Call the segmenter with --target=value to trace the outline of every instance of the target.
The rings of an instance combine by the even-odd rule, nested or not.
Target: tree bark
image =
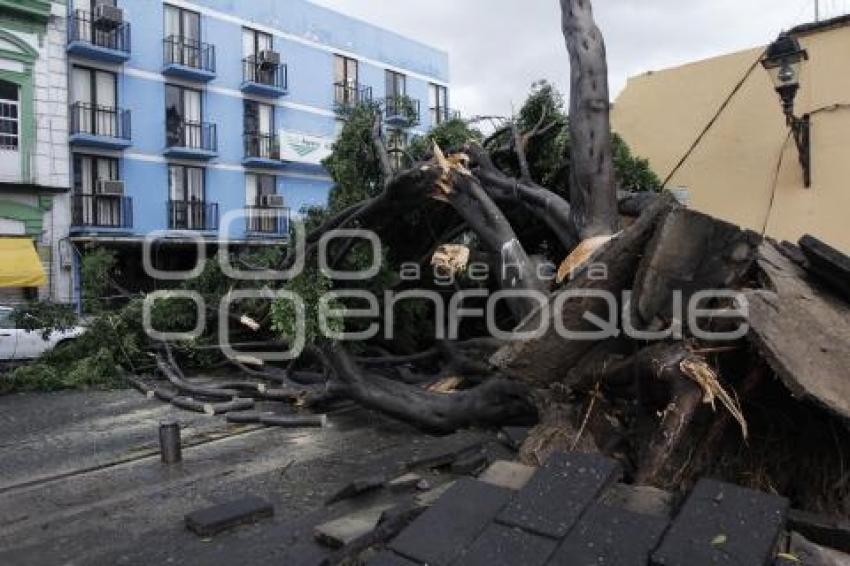
[[[561,0],[562,14],[562,29],[570,59],[571,72],[569,121],[571,146],[570,163],[570,198],[573,218],[581,239],[613,234],[619,230],[619,222],[611,142],[606,51],[603,36],[594,22],[590,0]]]
[[[322,347],[325,357],[325,362],[338,379],[331,387],[366,407],[378,410],[427,431],[445,433],[474,425],[483,426],[501,424],[512,419],[532,416],[536,413],[529,396],[529,391],[523,384],[509,380],[494,378],[473,389],[446,394],[428,391],[379,376],[364,373],[339,343],[329,343]]]

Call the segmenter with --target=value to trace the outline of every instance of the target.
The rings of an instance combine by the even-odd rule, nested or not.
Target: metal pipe
[[[175,420],[161,421],[159,429],[159,437],[162,462],[166,464],[174,464],[180,462],[182,458],[180,434],[180,424]]]

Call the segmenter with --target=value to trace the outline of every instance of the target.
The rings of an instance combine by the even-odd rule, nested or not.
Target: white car
[[[37,358],[61,343],[78,337],[86,330],[79,326],[63,331],[53,331],[45,341],[42,331],[37,330],[29,331],[17,328],[12,316],[13,308],[0,306],[0,361],[24,360]]]

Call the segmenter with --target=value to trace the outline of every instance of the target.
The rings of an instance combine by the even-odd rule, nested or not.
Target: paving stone
[[[491,523],[469,548],[453,563],[457,566],[543,566],[557,546],[557,542],[549,538],[536,535],[517,528],[495,523]]]
[[[365,565],[368,566],[417,566],[417,563],[406,559],[390,551],[384,551],[377,554],[370,559],[366,560]]]
[[[386,487],[394,491],[400,491],[416,487],[423,478],[419,475],[415,473],[408,473],[393,479],[386,483]]]
[[[481,471],[486,466],[488,462],[486,454],[482,451],[470,453],[454,461],[451,465],[451,472],[460,475],[474,475]]]
[[[317,526],[314,530],[314,536],[316,540],[332,548],[339,548],[348,544],[356,539],[373,531],[377,525],[384,512],[391,508],[394,504],[385,504],[361,510]]]
[[[386,477],[381,475],[375,475],[354,480],[335,493],[326,500],[326,504],[329,505],[339,501],[352,498],[368,492],[382,488],[386,482]]]
[[[668,519],[639,514],[623,509],[595,503],[589,507],[555,553],[548,564],[552,566],[588,566],[600,564],[614,564],[618,566],[645,566],[652,551],[657,545],[668,524]]]
[[[604,503],[613,507],[619,507],[636,513],[655,516],[670,519],[672,517],[675,498],[673,494],[664,490],[649,486],[637,486],[618,483],[610,487],[600,499]]]
[[[416,504],[422,506],[430,506],[437,502],[442,496],[446,492],[453,486],[455,482],[451,481],[419,494],[415,498]]]
[[[407,469],[422,468],[430,469],[447,466],[461,457],[471,453],[480,452],[483,447],[483,442],[464,433],[455,433],[439,440],[436,445],[429,448],[405,464]]]
[[[607,487],[619,479],[621,472],[619,464],[601,455],[585,453],[554,453],[498,516],[497,521],[508,525],[519,527],[532,532],[558,539],[563,538],[574,525],[584,510]]]
[[[694,566],[725,564],[762,566],[772,560],[775,546],[786,519],[788,503],[784,498],[712,480],[701,480],[692,491],[667,533],[658,549],[652,556],[652,564],[656,566]]]
[[[514,492],[475,480],[464,478],[456,482],[436,503],[420,516],[389,545],[391,549],[407,558],[434,566],[447,566],[466,548],[472,543],[507,502]]]
[[[185,523],[188,529],[201,536],[211,536],[238,525],[253,522],[262,518],[271,517],[274,513],[272,505],[259,497],[253,496],[248,496],[240,499],[193,512],[185,516]]]
[[[525,486],[537,470],[537,468],[519,463],[503,460],[499,460],[490,465],[478,478],[480,480],[490,484],[515,490],[520,490]]]

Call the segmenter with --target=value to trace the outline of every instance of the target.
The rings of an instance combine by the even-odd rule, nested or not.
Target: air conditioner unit
[[[113,195],[122,196],[124,193],[124,182],[120,180],[98,180],[96,188],[97,190],[97,194],[104,195]]]
[[[262,50],[259,54],[259,62],[261,66],[266,67],[275,67],[280,65],[280,54],[273,50]]]
[[[261,199],[262,205],[267,207],[274,208],[282,208],[284,205],[284,199],[282,195],[263,195]]]
[[[120,8],[107,4],[99,4],[95,6],[94,19],[96,26],[102,29],[112,29],[119,26],[123,23],[123,12]]]

